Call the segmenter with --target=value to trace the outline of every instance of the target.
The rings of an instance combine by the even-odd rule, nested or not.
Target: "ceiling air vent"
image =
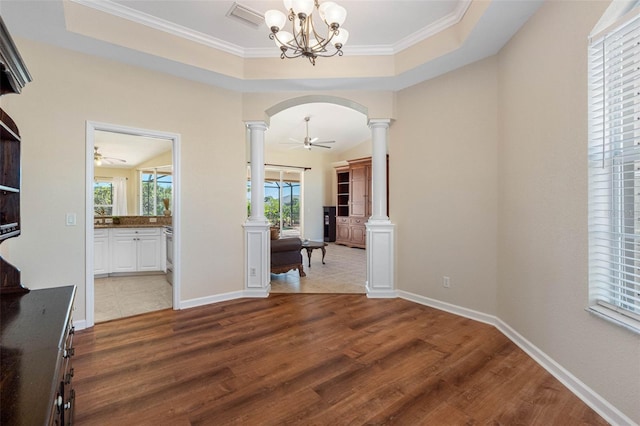
[[[247,7],[234,2],[232,6],[228,12],[226,16],[230,17],[239,21],[254,28],[258,28],[264,21],[264,16],[260,13],[254,10]]]

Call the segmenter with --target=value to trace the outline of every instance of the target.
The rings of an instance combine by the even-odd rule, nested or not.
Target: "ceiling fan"
[[[112,164],[122,164],[126,163],[126,160],[117,158],[103,156],[99,151],[99,147],[95,146],[94,149],[94,163],[98,166],[102,165],[103,163]]]
[[[330,149],[330,146],[325,146],[325,144],[331,144],[336,142],[334,141],[318,141],[319,137],[311,138],[309,136],[309,125],[310,117],[308,116],[304,118],[306,126],[306,135],[304,141],[300,141],[293,138],[289,138],[294,142],[283,142],[283,144],[294,144],[299,145],[293,148],[304,148],[310,150],[312,147]]]

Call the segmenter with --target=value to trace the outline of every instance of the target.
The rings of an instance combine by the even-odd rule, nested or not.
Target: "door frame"
[[[172,305],[174,310],[180,309],[180,290],[181,286],[180,279],[181,260],[180,253],[180,213],[181,209],[180,196],[180,134],[90,121],[86,121],[86,165],[85,172],[86,176],[85,245],[85,308],[86,328],[93,327],[95,319],[94,256],[94,217],[93,196],[94,164],[93,154],[95,143],[95,131],[105,131],[130,135],[170,140],[172,144],[173,184],[172,193],[173,191],[172,222],[174,243],[173,284]]]

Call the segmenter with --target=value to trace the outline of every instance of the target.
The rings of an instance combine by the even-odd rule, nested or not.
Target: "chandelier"
[[[281,51],[280,58],[295,58],[305,56],[315,67],[315,61],[318,56],[324,57],[339,56],[343,55],[342,47],[346,44],[349,34],[347,30],[340,28],[346,18],[346,10],[332,1],[326,1],[320,4],[318,0],[283,0],[287,15],[278,10],[270,10],[265,13],[265,23],[271,31],[269,38],[274,41]],[[315,24],[313,14],[314,8],[317,10],[321,23]],[[287,19],[291,22],[292,32],[282,30],[285,26]],[[322,37],[319,31],[324,33],[326,25],[326,36]]]

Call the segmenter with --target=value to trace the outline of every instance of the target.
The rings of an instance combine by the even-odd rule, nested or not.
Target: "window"
[[[145,170],[140,172],[140,211],[142,216],[163,216],[165,209],[165,201],[166,199],[167,210],[171,210],[172,190],[172,175],[170,172],[162,171],[158,168],[153,170]]]
[[[300,212],[301,200],[300,196],[301,190],[301,175],[299,171],[272,169],[265,169],[264,196],[264,214],[270,225],[279,227],[281,236],[287,237],[296,236],[301,237],[301,216]],[[251,184],[250,179],[247,184],[247,214],[250,214]]]
[[[627,16],[614,28],[592,39],[589,50],[589,149],[588,153],[589,169],[589,294],[591,311],[640,333],[640,16],[632,11],[632,16]]]
[[[94,214],[97,216],[111,216],[113,213],[113,183],[109,181],[94,181]]]

